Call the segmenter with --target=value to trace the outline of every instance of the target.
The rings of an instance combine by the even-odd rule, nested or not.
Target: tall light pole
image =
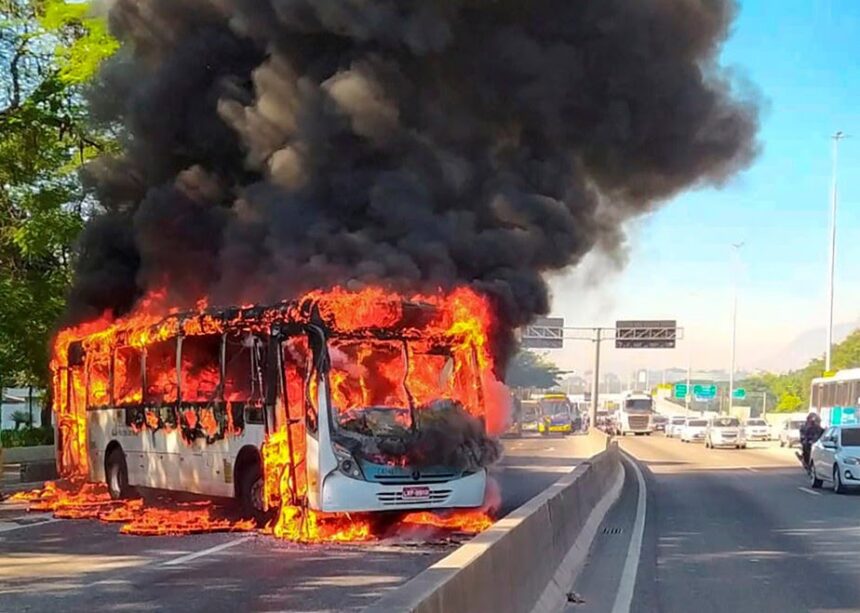
[[[827,325],[827,333],[825,359],[825,371],[831,371],[831,354],[833,342],[834,287],[836,240],[836,221],[838,197],[837,170],[839,142],[847,136],[841,131],[837,131],[832,137],[833,141],[833,151],[831,197],[831,216],[828,283],[827,294],[828,302]]]
[[[740,262],[740,249],[744,246],[744,242],[732,243],[734,257],[733,260],[734,265],[733,282],[732,311],[731,357],[729,379],[728,402],[728,413],[731,413],[734,388],[734,383],[736,352],[737,307],[738,303],[738,270]]]

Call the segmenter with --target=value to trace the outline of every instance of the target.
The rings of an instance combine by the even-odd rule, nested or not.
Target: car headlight
[[[348,449],[337,443],[332,443],[332,448],[335,456],[338,462],[338,469],[347,476],[357,479],[362,479],[363,475],[358,464]]]
[[[860,465],[860,459],[853,457],[843,457],[842,460],[844,464],[849,465]]]

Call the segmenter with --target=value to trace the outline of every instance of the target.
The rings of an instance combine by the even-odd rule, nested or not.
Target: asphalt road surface
[[[179,537],[140,537],[119,535],[117,525],[90,520],[56,520],[46,514],[26,514],[22,505],[0,504],[0,611],[86,611],[155,610],[193,612],[286,610],[291,611],[359,610],[448,554],[459,543],[450,541],[434,541],[419,533],[380,543],[339,545],[297,545],[262,535],[236,534],[209,534]],[[492,474],[500,485],[502,513],[509,512],[557,480],[583,457],[590,456],[593,439],[578,436],[545,438],[530,436],[505,441],[506,456]]]
[[[607,515],[589,554],[589,561],[573,587],[575,601],[568,608],[569,613],[626,612],[706,613],[711,612],[825,612],[860,611],[860,494],[836,495],[829,491],[812,491],[792,450],[780,449],[773,443],[754,443],[746,450],[706,450],[702,444],[687,444],[661,437],[628,437],[620,439],[622,448],[635,457],[645,483],[644,521],[641,541],[637,540],[636,518],[641,515],[638,480],[635,469],[628,464],[621,498]]]

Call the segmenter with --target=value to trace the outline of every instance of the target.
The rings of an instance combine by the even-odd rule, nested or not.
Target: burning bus
[[[500,422],[504,393],[493,376],[493,359],[490,347],[491,308],[485,298],[467,288],[440,295],[404,297],[373,288],[355,292],[336,289],[273,305],[221,309],[205,308],[156,316],[141,311],[117,320],[105,319],[59,333],[55,344],[52,365],[59,473],[65,477],[107,484],[112,499],[124,498],[137,486],[237,498],[247,514],[260,520],[283,508],[308,508],[319,513],[479,507],[484,501],[488,466],[498,458],[500,448],[487,427]]]

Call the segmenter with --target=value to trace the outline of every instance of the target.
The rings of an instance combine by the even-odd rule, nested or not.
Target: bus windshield
[[[539,401],[542,414],[546,416],[565,415],[569,414],[572,410],[572,406],[569,400],[565,398],[546,398]]]
[[[469,364],[456,364],[452,353],[444,349],[426,347],[418,342],[398,340],[373,340],[349,341],[333,340],[329,347],[331,365],[329,374],[332,408],[336,428],[372,436],[405,436],[409,430],[418,429],[432,417],[427,412],[438,412],[443,401],[446,411],[468,414],[477,409],[478,383]]]

